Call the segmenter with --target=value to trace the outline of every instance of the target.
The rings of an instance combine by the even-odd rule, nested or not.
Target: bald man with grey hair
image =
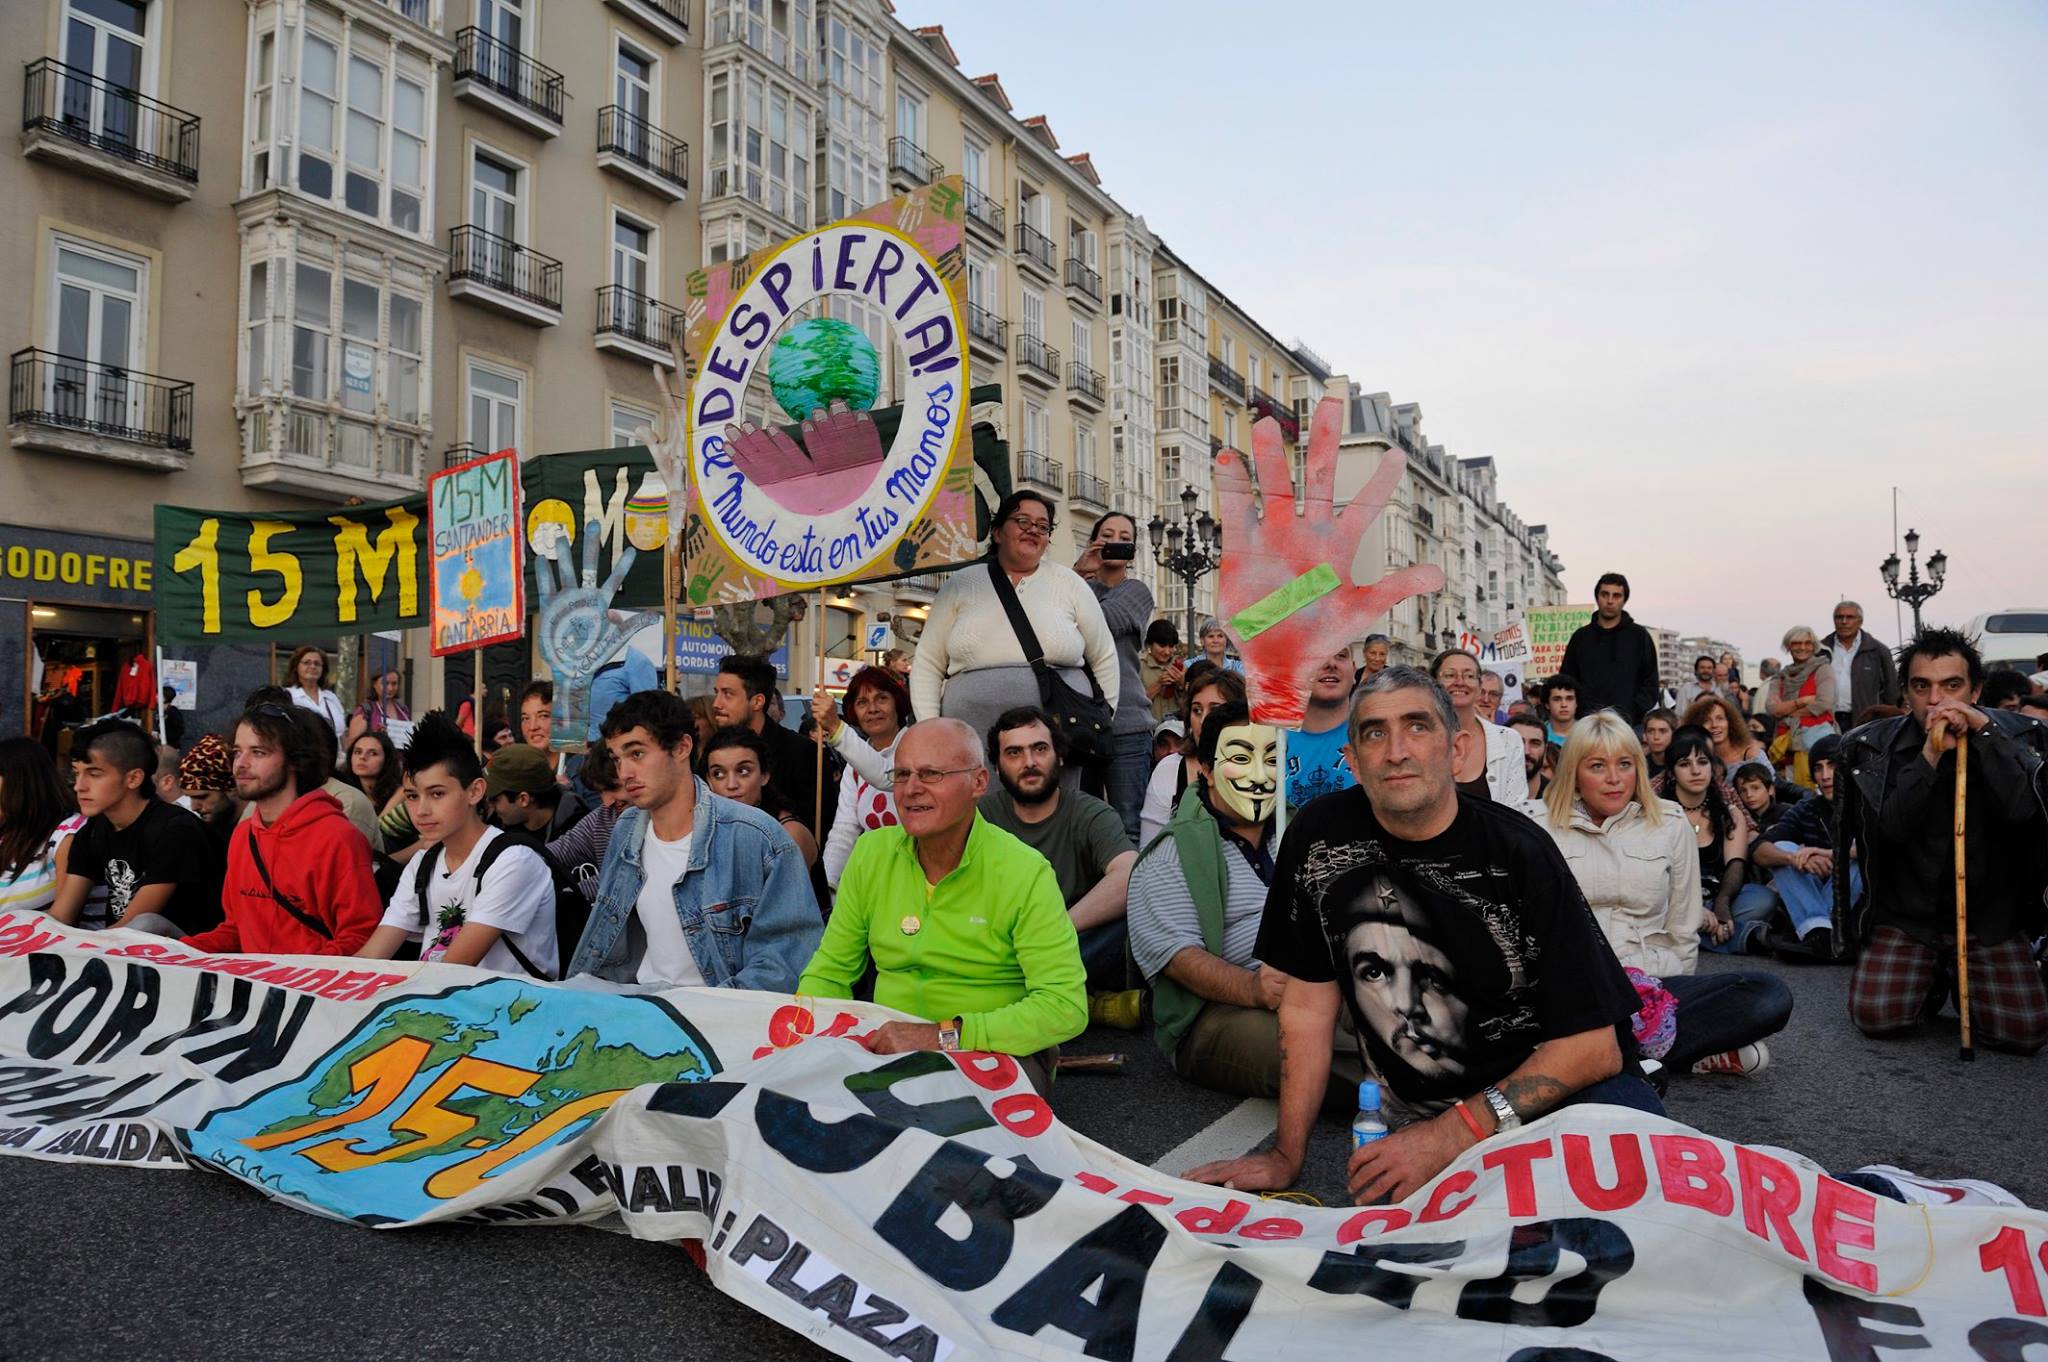
[[[989,1052],[1014,1056],[1024,1077],[1041,1093],[1047,1091],[1060,1044],[1087,1026],[1086,978],[1077,937],[1052,867],[1037,851],[980,816],[976,807],[989,782],[979,735],[961,719],[937,718],[915,723],[898,742],[889,774],[899,823],[866,831],[854,843],[821,944],[798,982],[797,992],[815,998],[848,998],[872,960],[876,973],[874,1001],[923,1020],[884,1022],[862,1042],[874,1053],[888,1054],[924,1050]]]
[[[1834,630],[1822,645],[1830,649],[1839,727],[1846,733],[1856,715],[1875,704],[1898,705],[1900,692],[1892,650],[1863,630],[1864,613],[1858,602],[1844,599],[1833,611]]]

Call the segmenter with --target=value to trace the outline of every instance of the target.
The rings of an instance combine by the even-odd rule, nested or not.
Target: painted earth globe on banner
[[[826,408],[836,398],[855,410],[870,410],[879,395],[879,360],[874,346],[857,326],[834,318],[811,318],[791,326],[773,345],[768,360],[768,377],[775,400],[790,417],[800,420]]]

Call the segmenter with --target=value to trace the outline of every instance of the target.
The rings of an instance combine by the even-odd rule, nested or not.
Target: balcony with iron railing
[[[964,191],[966,223],[970,230],[977,229],[999,242],[1005,234],[1006,215],[1004,205],[985,190],[972,184],[965,184]]]
[[[1106,385],[1103,375],[1078,361],[1069,363],[1067,388],[1072,396],[1099,409],[1103,406],[1106,396]]]
[[[892,181],[908,187],[931,183],[943,177],[946,172],[943,164],[929,155],[913,139],[903,136],[894,136],[889,141],[889,173]]]
[[[16,352],[11,358],[9,406],[10,442],[14,448],[69,455],[164,471],[175,471],[190,466],[194,384],[31,347]]]
[[[968,329],[971,342],[997,356],[1008,351],[1009,323],[991,310],[970,302],[968,306]]]
[[[607,105],[598,111],[597,165],[647,187],[672,202],[685,198],[689,183],[689,146],[683,141],[666,133],[620,105]]]
[[[1025,450],[1018,455],[1018,474],[1021,481],[1032,483],[1056,492],[1064,490],[1064,471],[1062,463],[1035,451]]]
[[[1249,403],[1255,419],[1270,417],[1279,425],[1285,438],[1290,441],[1298,440],[1300,433],[1300,421],[1294,409],[1263,390],[1253,387],[1250,391]]]
[[[1020,223],[1017,229],[1016,253],[1023,264],[1038,271],[1048,278],[1054,274],[1056,266],[1056,249],[1051,238],[1028,223]]]
[[[1247,387],[1245,376],[1228,365],[1219,357],[1210,357],[1208,367],[1210,379],[1217,386],[1240,402],[1246,401]]]
[[[200,117],[51,58],[43,58],[26,64],[23,103],[23,150],[26,155],[61,163],[172,202],[188,201],[195,191],[199,168]]]
[[[1073,474],[1070,492],[1073,501],[1100,509],[1107,509],[1109,505],[1107,482],[1100,477],[1077,469]]]
[[[689,0],[605,0],[611,8],[640,21],[644,27],[671,44],[685,43],[689,36]]]
[[[619,285],[606,285],[597,289],[597,321],[594,340],[598,348],[612,350],[663,365],[674,365],[672,347],[682,339],[687,320],[682,310]]]
[[[457,32],[454,66],[454,96],[494,109],[521,126],[544,137],[555,137],[563,130],[565,95],[563,75],[473,25]]]
[[[415,422],[357,413],[337,402],[266,390],[236,404],[242,435],[241,472],[243,486],[333,500],[378,500],[421,488],[431,431]]]
[[[456,468],[463,464],[483,457],[492,451],[484,449],[472,443],[464,442],[448,446],[443,452],[442,465],[444,470]]]
[[[562,317],[562,262],[470,224],[450,228],[449,297],[466,299],[537,326],[558,325]]]
[[[1015,338],[1014,352],[1020,376],[1048,387],[1058,384],[1060,377],[1060,351],[1046,344],[1042,338],[1028,333],[1019,333]]]
[[[1070,254],[1065,261],[1065,281],[1069,290],[1092,305],[1099,306],[1102,298],[1102,284],[1100,272],[1087,265],[1079,258]]]

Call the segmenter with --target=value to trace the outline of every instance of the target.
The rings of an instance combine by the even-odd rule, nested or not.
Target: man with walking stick
[[[1862,943],[1849,994],[1851,1018],[1862,1032],[1876,1037],[1909,1033],[1939,1011],[1953,988],[1958,998],[1966,1057],[1974,1039],[1988,1048],[2031,1054],[2048,1042],[2048,992],[2031,944],[2044,930],[2043,890],[2048,888],[2048,727],[2036,720],[1976,705],[1985,671],[1978,650],[1957,630],[1926,629],[1899,651],[1908,714],[1863,726],[1845,737],[1836,781],[1841,804],[1834,863],[1860,858],[1868,891],[1860,903],[1849,902],[1849,876],[1837,875],[1835,940]]]

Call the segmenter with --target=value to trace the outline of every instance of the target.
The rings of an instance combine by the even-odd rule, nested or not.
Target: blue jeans
[[[1830,926],[1834,891],[1832,878],[1824,879],[1790,867],[1773,870],[1772,883],[1785,907],[1797,934],[1802,937],[1815,928]],[[1863,887],[1860,864],[1851,862],[1850,869],[1851,903],[1861,898]],[[1774,844],[1780,849],[1789,853],[1800,849],[1796,843],[1781,841]]]
[[[1150,754],[1153,737],[1149,731],[1115,733],[1113,755],[1105,776],[1105,801],[1118,813],[1133,848],[1138,850],[1141,833],[1140,815],[1151,770]]]
[[[1559,1105],[1566,1106],[1583,1103],[1615,1105],[1662,1116],[1667,1112],[1656,1092],[1644,1078],[1626,1071],[1584,1088],[1570,1095]]]
[[[1758,971],[1723,971],[1710,974],[1663,977],[1662,986],[1677,999],[1677,1031],[1671,1051],[1664,1058],[1665,1065],[1675,1073],[1687,1072],[1699,1059],[1734,1049],[1776,1033],[1786,1025],[1793,1007],[1793,994],[1778,976]]]
[[[1778,896],[1771,885],[1748,883],[1739,890],[1731,907],[1734,931],[1725,943],[1715,944],[1703,936],[1700,943],[1704,949],[1720,953],[1744,954],[1752,937],[1767,925],[1778,904]]]

